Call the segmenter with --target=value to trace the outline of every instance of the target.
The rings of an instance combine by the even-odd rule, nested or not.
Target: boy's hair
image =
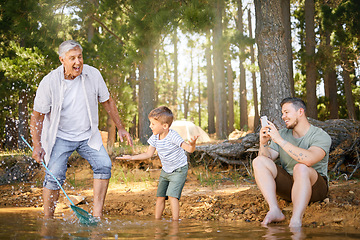
[[[159,107],[154,109],[149,113],[148,118],[152,118],[162,123],[163,124],[168,124],[169,126],[170,127],[173,121],[173,114],[171,110],[167,107],[165,106],[161,106]]]
[[[306,115],[306,105],[304,101],[302,99],[294,97],[286,97],[288,98],[283,99],[280,104],[281,108],[285,103],[292,103],[296,111],[300,109],[301,108],[303,108]]]

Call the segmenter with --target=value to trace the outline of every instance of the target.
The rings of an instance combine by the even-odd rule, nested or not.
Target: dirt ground
[[[180,216],[184,219],[194,219],[216,221],[240,221],[252,224],[260,224],[266,214],[268,207],[252,178],[240,178],[235,181],[230,176],[228,171],[213,170],[213,173],[202,167],[190,167],[187,179],[180,202],[181,208]],[[105,216],[153,216],[154,212],[157,184],[157,179],[160,173],[159,165],[154,163],[126,164],[115,162],[113,169],[113,173],[105,203]],[[303,221],[303,226],[314,227],[328,226],[341,227],[351,227],[360,228],[360,184],[358,179],[345,181],[345,180],[330,181],[330,192],[328,197],[323,201],[310,204],[305,213]],[[42,189],[43,169],[38,168],[36,173],[29,183],[24,182],[0,185],[0,208],[17,207],[42,208]],[[70,195],[82,196],[84,200],[79,203],[79,207],[91,212],[92,204],[92,172],[86,162],[78,161],[69,168],[65,190]],[[285,224],[288,224],[292,210],[292,204],[283,200],[279,199],[280,205],[286,217]],[[70,211],[62,194],[56,212],[60,214],[64,211]],[[167,203],[164,214],[164,218],[171,218],[170,207]],[[222,176],[211,183],[211,178],[204,180],[205,176]]]

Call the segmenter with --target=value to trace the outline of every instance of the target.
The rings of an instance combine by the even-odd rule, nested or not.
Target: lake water
[[[360,239],[360,231],[356,229],[330,228],[328,227],[314,228],[304,227],[300,229],[290,229],[284,225],[275,225],[265,228],[255,223],[225,222],[209,221],[183,220],[179,222],[173,222],[169,220],[155,220],[151,218],[129,218],[125,219],[114,216],[106,216],[102,222],[95,226],[87,226],[79,224],[76,217],[72,213],[50,220],[43,220],[41,211],[30,211],[27,209],[16,208],[18,209],[0,209],[0,239],[67,239],[91,240],[106,239],[169,239],[173,240],[182,239],[249,239],[253,240],[258,239],[297,239],[295,240],[305,239],[328,240]]]

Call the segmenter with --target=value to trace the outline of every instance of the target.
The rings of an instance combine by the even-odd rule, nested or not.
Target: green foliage
[[[191,1],[186,1],[184,5],[182,6],[181,10],[182,22],[187,30],[195,32],[202,32],[207,28],[211,28],[213,25],[215,16],[214,11],[214,9],[211,4],[211,1],[206,1],[195,0]]]
[[[4,72],[5,77],[9,79],[14,79],[16,83],[20,85],[26,85],[22,87],[27,87],[26,84],[32,87],[39,82],[39,79],[44,75],[40,72],[45,63],[45,59],[37,47],[31,48],[24,48],[20,47],[18,43],[11,41],[10,44],[9,49],[13,56],[9,57],[5,57],[0,60],[0,70]]]
[[[0,61],[0,70],[2,74],[1,80],[2,82],[0,89],[1,94],[0,103],[4,110],[0,112],[0,129],[4,129],[6,123],[5,119],[8,118],[17,119],[18,113],[19,94],[22,89],[26,89],[28,96],[32,96],[35,92],[37,84],[44,75],[42,69],[45,63],[45,59],[37,47],[27,48],[20,47],[18,43],[11,41],[6,53]],[[1,131],[1,139],[5,139],[5,131]]]

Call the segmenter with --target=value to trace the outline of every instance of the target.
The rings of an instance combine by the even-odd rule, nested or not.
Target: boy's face
[[[150,122],[150,127],[154,135],[161,134],[164,132],[168,131],[169,127],[166,123],[164,124],[159,121],[154,119],[155,118],[149,118]]]

